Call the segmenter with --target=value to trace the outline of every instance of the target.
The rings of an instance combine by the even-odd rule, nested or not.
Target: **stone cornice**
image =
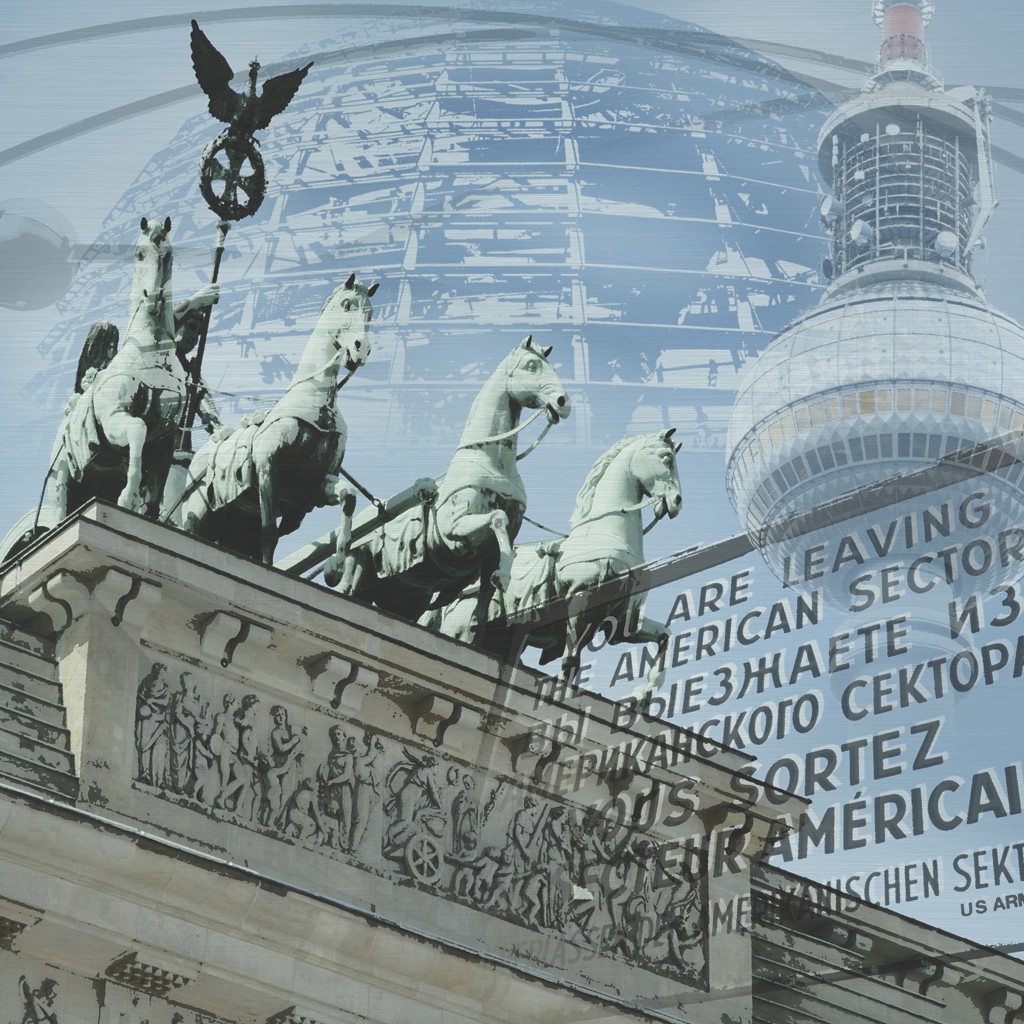
[[[584,752],[631,744],[671,744],[699,773],[711,805],[737,802],[736,776],[752,759],[705,739],[695,740],[665,723],[634,720],[627,727],[616,719],[615,704],[591,693],[543,700],[544,678],[527,668],[514,669],[473,648],[343,598],[333,592],[241,558],[105,504],[94,501],[18,559],[0,577],[0,615],[43,637],[58,636],[82,613],[91,595],[111,611],[111,621],[151,614],[159,598],[161,617],[173,606],[190,610],[188,626],[201,641],[194,653],[199,665],[214,660],[251,678],[295,676],[298,665],[308,677],[313,698],[371,718],[382,692],[409,717],[409,736],[436,739],[438,727],[447,736],[472,734],[484,721],[506,749],[500,752],[504,769],[537,782],[561,782],[573,772],[557,772],[559,755],[575,763]],[[767,823],[784,816],[798,822],[805,802],[773,790],[771,803],[750,811]],[[589,742],[576,742],[556,723],[586,718]],[[664,772],[654,763],[645,774],[674,783],[685,767]],[[452,734],[444,724],[458,713],[458,727]],[[768,832],[754,827],[754,839],[763,842]],[[748,781],[763,794],[768,789],[748,776]],[[438,700],[446,701],[447,714],[440,716]]]

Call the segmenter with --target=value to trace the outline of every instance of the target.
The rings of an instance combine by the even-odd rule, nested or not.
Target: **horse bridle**
[[[342,353],[341,346],[336,342],[334,342],[335,352],[333,356],[323,365],[305,377],[291,382],[286,390],[286,394],[295,387],[299,385],[315,379],[340,362]],[[347,371],[343,377],[335,386],[336,391],[340,390],[351,378],[356,370],[352,369]]]
[[[508,431],[482,439],[460,443],[456,451],[500,442],[515,437],[546,412],[546,409],[542,407],[516,427]],[[516,461],[522,461],[538,447],[554,424],[549,421],[535,441],[524,451],[516,455]],[[506,368],[506,380],[510,379],[519,366],[519,360],[513,365]],[[533,352],[534,357],[540,353]]]
[[[611,509],[589,516],[572,525],[572,530],[609,516],[628,513],[641,510],[662,500],[661,496],[654,495],[637,503],[616,509]],[[644,536],[667,514],[667,501],[665,511],[655,516],[651,523],[644,527],[642,532]],[[633,463],[638,456],[644,451],[646,446],[638,446],[637,450],[633,451],[630,457],[629,471],[632,472]],[[672,446],[668,443],[668,450],[673,451]]]

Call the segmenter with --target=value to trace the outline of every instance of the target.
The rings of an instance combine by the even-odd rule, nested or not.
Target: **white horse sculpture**
[[[449,601],[475,580],[481,580],[481,592],[488,601],[493,588],[504,589],[510,578],[514,541],[527,505],[526,492],[516,464],[519,432],[534,418],[545,413],[550,427],[570,415],[570,403],[564,387],[548,359],[551,349],[541,350],[528,337],[504,359],[474,400],[459,446],[431,504],[420,505],[377,528],[363,543],[354,543],[345,561],[343,574],[329,569],[324,575],[328,585],[339,585],[343,593],[374,603],[405,618],[417,620],[433,606]],[[519,423],[523,408],[538,409],[535,417]]]
[[[622,439],[596,461],[578,494],[568,536],[563,540],[517,548],[509,589],[491,602],[490,617],[497,628],[489,633],[488,643],[506,647],[512,630],[504,624],[507,616],[559,598],[568,600],[569,616],[540,624],[529,634],[529,645],[542,649],[542,664],[561,654],[564,678],[572,678],[579,666],[581,649],[601,629],[610,643],[657,643],[661,652],[668,640],[668,628],[643,617],[644,595],[632,595],[595,606],[585,598],[607,579],[627,573],[644,563],[642,509],[652,505],[655,517],[649,528],[666,516],[673,519],[681,508],[682,498],[675,458],[679,446],[671,443],[673,428],[657,433]],[[440,627],[443,632],[473,643],[477,638],[474,624],[477,596],[470,594],[448,608],[441,618]]]
[[[178,523],[189,532],[271,565],[278,539],[299,527],[305,515],[315,507],[341,503],[350,518],[355,499],[340,483],[338,472],[346,448],[347,424],[337,409],[338,373],[342,364],[350,374],[365,363],[370,353],[369,326],[372,316],[371,298],[378,286],[357,284],[354,273],[326,302],[287,391],[269,412],[246,418],[238,429],[221,440],[208,442],[193,458]]]
[[[218,285],[208,284],[175,310],[171,296],[172,248],[168,238],[172,219],[161,221],[142,218],[135,253],[129,320],[122,345],[110,358],[117,343],[117,330],[111,325],[96,325],[90,333],[80,362],[76,391],[69,402],[55,446],[50,474],[57,522],[91,497],[102,497],[135,511],[156,513],[174,452],[178,427],[187,398],[187,381],[183,358],[192,339],[181,327],[185,317],[218,301]]]

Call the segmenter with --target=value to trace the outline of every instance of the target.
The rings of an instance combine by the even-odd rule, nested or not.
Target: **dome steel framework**
[[[682,40],[677,52],[654,49],[588,7],[586,20],[552,19],[537,5],[518,5],[515,21],[498,28],[464,8],[446,20],[401,14],[351,20],[344,50],[327,39],[297,55],[316,60],[307,81],[262,147],[270,184],[263,210],[232,232],[225,257],[222,300],[215,310],[205,372],[228,419],[271,402],[286,383],[316,311],[333,284],[354,270],[381,280],[372,361],[346,389],[346,403],[357,402],[381,425],[383,444],[412,437],[448,443],[458,430],[462,405],[500,356],[529,332],[552,345],[575,394],[575,443],[600,445],[649,420],[677,425],[687,447],[721,449],[738,371],[820,288],[821,230],[811,212],[818,192],[812,165],[820,95],[745,48],[679,22],[644,16]],[[209,250],[212,228],[196,213],[195,162],[213,130],[205,115],[187,123],[170,147],[156,156],[112,213],[94,254],[120,243],[141,210],[172,215],[177,252]],[[121,317],[126,274],[116,262],[97,260],[83,269],[61,307],[68,317],[47,339],[48,354],[67,374],[48,374],[60,398],[90,322]]]

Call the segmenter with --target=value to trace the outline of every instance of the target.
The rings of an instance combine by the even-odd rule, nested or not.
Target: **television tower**
[[[936,575],[957,593],[977,591],[1023,574],[1024,566],[1011,544],[1001,552],[999,538],[1024,520],[1023,463],[1010,456],[944,473],[943,480],[960,482],[893,507],[865,507],[866,524],[834,511],[837,498],[939,463],[948,455],[1024,429],[1024,328],[988,304],[972,273],[972,263],[994,204],[989,134],[990,109],[983,93],[971,87],[945,90],[931,63],[924,36],[935,6],[928,0],[874,0],[873,13],[883,37],[877,66],[859,95],[843,104],[826,120],[819,137],[817,160],[828,190],[819,211],[831,238],[831,256],[823,264],[828,286],[819,304],[780,332],[752,364],[738,391],[730,425],[727,482],[731,499],[745,527],[776,572],[790,583],[814,580],[851,609],[849,579],[882,564],[908,566],[937,546],[958,548],[954,555],[916,565],[921,588]],[[873,522],[884,541],[856,554],[843,538]],[[820,528],[811,534],[779,540],[793,516],[812,511]],[[979,492],[967,522],[986,516],[984,524],[965,526],[962,505]],[[891,521],[908,516],[914,521],[884,542]],[[927,513],[931,529],[920,528]]]

